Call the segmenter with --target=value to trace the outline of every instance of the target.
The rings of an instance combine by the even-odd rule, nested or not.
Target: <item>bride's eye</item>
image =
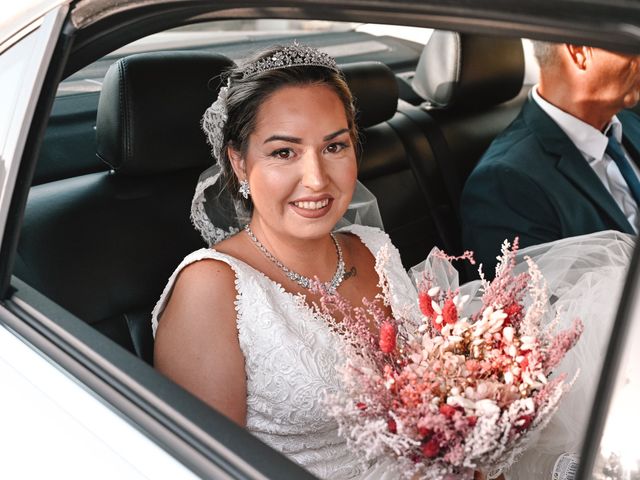
[[[280,149],[275,150],[269,155],[271,156],[280,159],[290,159],[293,155],[293,151],[289,148],[282,148]]]
[[[325,150],[329,153],[334,154],[338,153],[342,151],[348,147],[347,143],[341,142],[336,142],[328,145]]]

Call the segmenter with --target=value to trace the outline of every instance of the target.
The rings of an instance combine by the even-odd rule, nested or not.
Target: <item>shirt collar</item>
[[[544,111],[553,119],[579,150],[588,160],[593,159],[599,160],[603,158],[608,142],[608,136],[592,126],[560,109],[547,101],[539,95],[537,90],[538,84],[532,88],[532,96],[534,100],[540,107]],[[607,132],[612,128],[612,133],[617,140],[621,143],[622,137],[622,125],[618,118],[614,115],[604,131]]]

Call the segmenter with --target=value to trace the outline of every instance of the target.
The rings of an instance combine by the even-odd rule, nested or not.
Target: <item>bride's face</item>
[[[331,231],[346,210],[354,192],[357,170],[355,149],[349,132],[347,118],[344,107],[336,93],[325,85],[283,87],[268,97],[258,110],[256,128],[249,138],[248,147],[243,159],[238,152],[230,152],[234,168],[240,179],[246,178],[249,183],[254,210],[252,224],[281,235],[307,239],[319,238]]]

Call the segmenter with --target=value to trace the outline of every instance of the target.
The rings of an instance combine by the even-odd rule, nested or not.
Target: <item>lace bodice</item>
[[[247,382],[247,429],[268,444],[321,478],[342,479],[361,477],[367,469],[345,446],[345,442],[338,435],[336,423],[327,416],[321,402],[324,395],[340,388],[336,366],[341,363],[339,339],[322,318],[317,315],[304,301],[303,297],[286,291],[281,285],[239,260],[211,249],[201,249],[187,256],[172,275],[153,313],[153,330],[155,335],[158,316],[163,310],[178,273],[188,264],[204,259],[215,259],[227,263],[235,271],[237,296],[236,302],[238,338],[244,356]],[[390,257],[386,270],[391,296],[391,310],[397,314],[418,314],[414,287],[402,266],[399,253],[384,232],[374,228],[356,225],[340,230],[355,233],[375,256],[383,245],[388,244]]]

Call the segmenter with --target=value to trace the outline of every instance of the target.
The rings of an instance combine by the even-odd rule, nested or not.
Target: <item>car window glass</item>
[[[589,477],[596,479],[619,480],[630,480],[640,478],[640,453],[636,439],[637,432],[640,431],[640,416],[637,411],[640,400],[640,323],[635,316],[630,318],[631,323],[626,339],[626,343],[617,374],[599,447],[596,454],[593,472]]]
[[[230,44],[244,45],[241,56],[248,52],[253,41],[272,38],[275,44],[279,38],[293,38],[299,36],[347,33],[356,32],[377,36],[386,36],[425,45],[434,29],[378,24],[361,24],[349,22],[336,22],[312,20],[258,19],[250,20],[246,19],[198,23],[168,30],[144,37],[112,52],[104,57],[73,74],[61,83],[57,93],[58,97],[82,93],[99,92],[104,75],[109,66],[123,56],[144,52],[186,49],[205,49],[215,50],[224,49],[224,53],[234,58],[229,52]],[[388,50],[387,46],[373,38],[369,40],[364,38],[356,44],[352,42],[347,45],[331,45],[322,48],[334,57],[371,55]]]
[[[0,104],[2,107],[0,110],[0,153],[3,149],[11,123],[18,97],[18,93],[23,87],[23,81],[29,65],[30,55],[29,55],[37,40],[37,34],[33,32],[0,55]]]

